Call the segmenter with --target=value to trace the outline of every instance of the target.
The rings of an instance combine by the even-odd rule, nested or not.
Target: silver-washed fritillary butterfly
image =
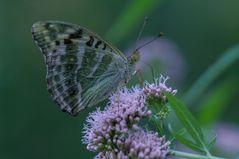
[[[99,102],[105,99],[114,91],[118,88],[123,86],[130,78],[135,70],[134,66],[135,62],[139,60],[139,55],[136,50],[131,56],[127,57],[119,50],[104,40],[99,36],[85,28],[77,25],[58,21],[49,21],[33,23],[32,30],[32,34],[35,41],[44,55],[47,71],[47,75],[46,75],[48,90],[52,96],[53,100],[58,104],[62,111],[68,112],[70,115],[75,116],[84,108],[93,106]]]

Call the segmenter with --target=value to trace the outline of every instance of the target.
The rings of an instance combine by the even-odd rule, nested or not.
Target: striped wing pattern
[[[84,28],[76,25],[63,22],[53,21],[47,21],[45,22],[38,22],[33,25],[32,30],[33,38],[43,53],[47,69],[47,75],[46,77],[48,86],[48,90],[52,96],[54,101],[58,104],[62,111],[67,111],[70,115],[75,116],[83,109],[94,105],[108,97],[110,93],[123,84],[128,78],[128,62],[126,57],[118,50],[114,48],[95,34]]]

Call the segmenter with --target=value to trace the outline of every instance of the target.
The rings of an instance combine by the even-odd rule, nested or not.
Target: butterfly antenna
[[[160,37],[164,35],[163,31],[162,33],[161,31],[160,33],[149,41],[145,43],[136,49],[137,50],[139,50],[144,47],[151,43]]]
[[[140,39],[146,25],[148,21],[148,17],[145,17],[144,22],[138,35],[135,43],[134,51],[138,49],[136,49],[137,45],[137,44]]]

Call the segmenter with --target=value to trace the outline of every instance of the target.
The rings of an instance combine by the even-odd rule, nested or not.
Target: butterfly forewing
[[[80,110],[94,105],[100,101],[103,100],[125,80],[128,67],[128,62],[126,57],[119,51],[103,40],[97,35],[82,27],[72,24],[62,22],[50,21],[45,22],[38,22],[33,25],[32,30],[33,37],[39,47],[44,55],[47,71],[47,79],[48,89],[54,100],[60,107],[64,111],[66,111],[72,115],[77,115]]]

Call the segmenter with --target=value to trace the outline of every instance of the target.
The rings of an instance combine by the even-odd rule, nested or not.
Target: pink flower
[[[165,77],[161,75],[160,78],[156,78],[154,83],[151,83],[151,84],[147,82],[145,82],[144,87],[144,92],[148,99],[149,98],[160,98],[164,100],[166,100],[166,96],[163,94],[166,92],[172,93],[174,96],[177,92],[177,90],[175,90],[170,87],[166,86],[166,81],[170,78],[168,77],[169,76]]]
[[[154,97],[162,99],[166,98],[164,95],[165,92],[169,92],[175,94],[176,90],[166,86],[165,83],[167,79],[162,76],[160,78],[155,80],[154,84],[145,83],[144,88],[141,89],[138,87],[131,89],[124,88],[111,96],[109,104],[105,108],[104,110],[97,109],[95,112],[91,113],[87,119],[87,123],[84,128],[83,144],[86,144],[89,151],[98,152],[98,154],[94,159],[127,159],[131,158],[146,159],[165,159],[169,151],[169,145],[170,143],[166,141],[164,137],[159,137],[157,133],[152,132],[148,131],[144,131],[139,125],[140,120],[150,116],[152,112],[148,108],[146,104],[146,99]]]
[[[131,157],[135,157],[139,159],[161,159],[166,158],[166,157],[169,152],[169,146],[170,142],[166,142],[165,137],[159,137],[157,133],[152,132],[148,132],[141,129],[129,133],[127,138],[122,141],[122,145],[121,146],[123,150],[127,150],[129,151],[125,153],[127,154]]]
[[[118,138],[123,134],[128,132],[130,129],[134,129],[138,127],[137,123],[143,118],[150,115],[151,113],[144,104],[145,102],[145,96],[142,90],[138,88],[136,88],[129,90],[125,88],[110,97],[110,104],[102,111],[98,109],[95,112],[91,113],[87,119],[87,124],[84,128],[84,134],[83,142],[87,145],[87,149],[91,151],[98,151],[103,149],[106,150],[112,150],[115,148],[111,146],[117,143]]]
[[[131,131],[125,136],[121,136],[118,140],[116,147],[118,147],[119,148],[112,151],[104,151],[99,153],[95,158],[96,159],[109,159],[107,158],[114,159],[127,159],[131,158],[144,159],[165,159],[167,156],[169,152],[169,146],[170,142],[165,140],[165,137],[158,137],[158,133],[148,132],[141,129],[139,129],[135,131]]]
[[[129,157],[124,154],[123,153],[122,151],[114,152],[110,151],[106,151],[104,152],[100,152],[96,157],[95,155],[94,159],[129,159]]]

